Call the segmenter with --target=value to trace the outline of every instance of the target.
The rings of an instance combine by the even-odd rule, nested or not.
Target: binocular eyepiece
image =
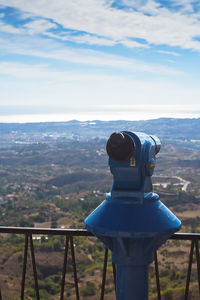
[[[135,147],[134,146],[133,140],[131,138],[128,134],[121,132],[116,132],[112,134],[108,140],[106,147],[106,148],[108,155],[112,160],[121,162],[129,160],[133,155]]]
[[[160,151],[161,145],[160,140],[155,136],[150,136],[139,133],[136,137],[133,133],[129,132],[121,131],[123,132],[114,132],[109,138],[107,142],[106,148],[108,156],[114,161],[118,162],[122,162],[130,160],[136,150],[138,142],[136,138],[140,140],[141,144],[145,141],[155,146],[155,154],[156,154]]]

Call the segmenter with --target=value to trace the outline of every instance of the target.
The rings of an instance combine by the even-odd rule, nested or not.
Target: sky
[[[142,0],[15,0],[0,0],[0,121],[6,121],[8,116],[24,116],[24,121],[31,114],[37,116],[39,120],[57,120],[55,116],[66,116],[93,119],[143,119],[166,116],[177,117],[200,117],[200,4],[199,0],[172,0],[164,1]],[[48,114],[50,119],[45,119]]]

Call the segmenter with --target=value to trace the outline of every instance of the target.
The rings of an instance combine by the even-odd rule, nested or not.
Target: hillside
[[[63,122],[31,123],[20,124],[14,123],[12,124],[0,123],[0,136],[6,138],[7,134],[13,137],[20,137],[22,141],[24,137],[28,135],[31,140],[32,139],[37,136],[37,139],[46,139],[46,140],[57,137],[63,137],[76,139],[101,138],[107,138],[111,132],[118,130],[142,131],[148,134],[154,134],[159,136],[163,140],[200,140],[200,130],[196,130],[200,127],[200,119],[183,119],[163,118],[158,119],[141,121],[100,121],[96,120],[92,121],[82,122],[74,120],[74,121]]]

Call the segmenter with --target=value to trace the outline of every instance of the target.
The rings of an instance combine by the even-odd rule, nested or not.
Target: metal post
[[[100,300],[103,300],[104,298],[105,287],[106,277],[107,266],[108,254],[108,248],[105,248],[104,262],[103,273],[102,279],[101,292]]]
[[[116,291],[116,266],[112,261],[113,275],[114,281],[115,293]]]
[[[72,262],[73,267],[74,279],[75,287],[76,295],[76,299],[78,300],[80,299],[79,294],[78,280],[77,275],[76,265],[75,254],[74,249],[73,238],[74,237],[70,236],[70,244],[71,248]]]
[[[157,290],[158,300],[161,300],[161,294],[160,287],[159,272],[158,264],[157,251],[156,251],[154,256],[155,264],[155,268],[156,280]]]
[[[68,255],[69,241],[69,237],[70,236],[66,235],[65,247],[64,258],[63,268],[62,275],[61,287],[60,300],[63,300],[64,298],[64,291],[65,279],[66,273],[67,259]]]
[[[192,240],[191,245],[189,259],[188,271],[187,273],[186,286],[184,300],[188,300],[189,292],[190,277],[191,277],[192,264],[194,249],[194,240]]]
[[[28,234],[25,234],[25,242],[24,253],[23,268],[22,275],[21,290],[21,300],[24,300],[24,294],[25,284],[26,270],[27,262],[28,246]]]
[[[195,242],[196,255],[197,263],[197,271],[198,279],[199,293],[199,297],[200,295],[200,264],[199,249],[199,243],[197,239]]]
[[[34,277],[35,285],[36,296],[37,300],[40,300],[39,289],[37,276],[37,272],[35,258],[34,248],[33,244],[32,235],[30,235],[30,246],[31,252],[32,264]]]

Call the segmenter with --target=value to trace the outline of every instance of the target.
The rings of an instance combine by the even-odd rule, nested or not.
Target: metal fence
[[[23,265],[21,283],[21,295],[20,299],[24,300],[25,285],[27,264],[28,248],[30,245],[30,250],[34,279],[36,298],[38,300],[40,299],[40,294],[38,282],[37,270],[35,257],[35,253],[33,241],[33,235],[60,235],[65,236],[65,248],[64,253],[61,284],[60,295],[60,300],[64,300],[64,293],[66,280],[66,272],[68,256],[68,251],[70,247],[71,253],[72,265],[73,267],[74,283],[76,295],[76,299],[79,300],[80,298],[76,264],[75,252],[74,243],[74,237],[78,237],[82,236],[87,237],[92,237],[93,234],[84,229],[62,229],[40,228],[9,227],[0,227],[0,233],[15,234],[25,235]],[[198,276],[199,294],[200,297],[200,261],[199,246],[200,234],[196,233],[176,233],[169,239],[176,240],[181,240],[190,241],[191,244],[190,249],[187,273],[186,283],[185,287],[184,300],[189,300],[189,290],[191,275],[194,254],[196,254],[197,274]],[[102,276],[102,282],[101,287],[100,300],[104,299],[105,288],[107,267],[108,257],[108,250],[109,249],[105,248]],[[155,270],[157,290],[157,294],[158,300],[161,300],[161,293],[158,262],[157,253],[155,253]],[[113,278],[116,289],[116,269],[114,264],[112,264],[113,270]],[[0,286],[0,300],[4,300],[1,290]]]

